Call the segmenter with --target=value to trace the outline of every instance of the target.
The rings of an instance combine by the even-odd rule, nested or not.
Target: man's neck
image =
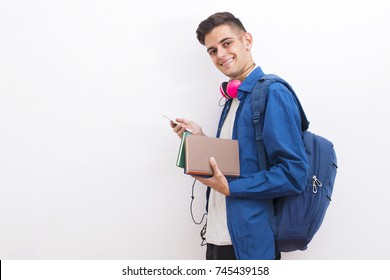
[[[252,63],[246,68],[238,75],[230,79],[233,80],[240,80],[241,82],[252,72],[256,65],[252,60]]]

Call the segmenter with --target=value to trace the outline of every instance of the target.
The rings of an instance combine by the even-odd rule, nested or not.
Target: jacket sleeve
[[[264,121],[263,138],[265,148],[270,165],[270,169],[260,171],[245,177],[234,180],[229,182],[230,193],[232,197],[247,197],[263,199],[291,195],[301,192],[304,188],[307,180],[308,172],[308,162],[302,138],[301,127],[301,120],[298,107],[293,96],[286,87],[279,83],[273,83],[270,88]]]

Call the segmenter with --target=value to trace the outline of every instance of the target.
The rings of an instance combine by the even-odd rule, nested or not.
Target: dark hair
[[[245,32],[247,31],[241,22],[241,21],[232,14],[228,12],[219,12],[210,16],[205,20],[200,23],[196,31],[198,41],[203,45],[205,45],[205,36],[209,33],[216,27],[220,25],[225,24],[232,26],[230,27],[238,28]]]

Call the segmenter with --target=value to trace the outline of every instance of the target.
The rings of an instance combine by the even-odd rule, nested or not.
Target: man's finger
[[[214,175],[218,175],[222,174],[220,170],[219,169],[218,165],[214,157],[210,157],[210,160],[209,161],[212,168],[214,172]]]

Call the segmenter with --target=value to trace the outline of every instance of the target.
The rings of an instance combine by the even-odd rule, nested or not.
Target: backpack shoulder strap
[[[259,166],[260,170],[266,170],[268,165],[267,161],[263,139],[263,126],[264,122],[265,110],[267,98],[267,93],[270,80],[264,79],[263,77],[268,75],[263,75],[261,79],[257,82],[252,93],[252,118],[255,128],[255,137],[258,149],[258,156]]]
[[[273,74],[264,74],[257,82],[252,93],[252,117],[255,128],[255,135],[258,148],[258,152],[259,166],[260,170],[267,169],[267,159],[263,139],[263,128],[267,99],[270,85],[275,82],[279,82],[286,86],[293,95],[296,101],[299,108],[301,119],[301,127],[302,131],[306,131],[309,127],[309,123],[303,109],[297,96],[291,86],[284,80],[278,76]]]

